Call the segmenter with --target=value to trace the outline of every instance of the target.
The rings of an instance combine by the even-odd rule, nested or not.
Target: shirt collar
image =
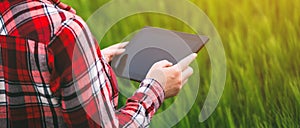
[[[55,5],[62,9],[70,12],[76,14],[76,10],[74,9],[70,6],[61,2],[60,0],[47,0],[53,3]]]

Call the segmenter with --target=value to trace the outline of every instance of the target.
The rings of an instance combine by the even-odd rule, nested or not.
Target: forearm
[[[129,125],[147,127],[149,124],[152,117],[160,106],[164,99],[164,93],[162,88],[159,84],[159,83],[152,79],[146,79],[141,82],[140,88],[139,88],[135,93],[132,97],[128,98],[126,105],[117,112],[117,117],[119,120],[120,126],[131,126]]]
[[[147,79],[142,81],[140,87],[134,94],[132,97],[128,98],[127,102],[125,106],[118,110],[114,109],[112,104],[109,100],[109,96],[108,98],[103,91],[94,92],[87,92],[91,89],[88,89],[81,94],[92,94],[84,98],[87,100],[76,99],[75,97],[71,100],[69,99],[72,94],[66,97],[62,97],[62,108],[65,120],[69,127],[79,127],[83,126],[96,127],[117,127],[115,126],[124,127],[128,126],[137,127],[145,127],[149,126],[150,121],[152,117],[160,106],[164,99],[164,93],[160,85],[155,80]],[[95,88],[94,86],[90,88]],[[101,88],[104,90],[106,88]]]

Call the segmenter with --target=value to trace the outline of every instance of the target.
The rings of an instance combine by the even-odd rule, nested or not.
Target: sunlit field
[[[200,74],[201,81],[197,99],[189,113],[174,127],[245,127],[300,127],[300,23],[300,0],[241,0],[191,0],[204,11],[214,24],[222,39],[226,54],[227,70],[227,75],[225,89],[218,105],[216,109],[208,120],[202,123],[198,122],[198,117],[210,85],[210,76],[211,72],[210,61],[206,49],[201,50],[197,58]],[[112,44],[120,42],[129,34],[146,26],[154,26],[188,32],[193,32],[189,27],[182,22],[170,17],[164,15],[149,13],[144,13],[125,18],[111,28],[100,43],[102,49]],[[107,0],[62,0],[77,10],[77,14],[81,16],[86,20],[97,9],[107,2]],[[167,108],[174,100],[169,98],[162,106],[159,111],[160,112]],[[120,100],[120,106],[122,106],[126,100],[123,96]],[[115,10],[115,12],[123,10]]]

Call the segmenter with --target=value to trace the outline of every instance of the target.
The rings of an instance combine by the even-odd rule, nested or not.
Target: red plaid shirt
[[[140,87],[121,109],[117,109],[118,95],[118,91],[115,76],[107,62],[104,61],[97,43],[93,38],[87,26],[83,20],[71,11],[69,6],[64,6],[58,1],[36,0],[1,0],[0,3],[0,127],[108,127],[117,127],[121,126],[140,127],[148,127],[151,118],[164,100],[164,93],[159,83],[152,79],[146,79],[140,83]]]

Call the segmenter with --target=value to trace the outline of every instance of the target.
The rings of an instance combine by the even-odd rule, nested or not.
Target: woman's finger
[[[119,55],[125,52],[125,49],[107,49],[105,52],[105,54],[111,56],[112,57],[118,55]]]
[[[180,71],[184,71],[187,67],[188,68],[190,64],[194,59],[195,61],[195,59],[197,56],[197,54],[193,53],[189,55],[184,58],[177,63],[176,66],[180,69],[182,70]]]
[[[109,46],[108,48],[118,49],[122,49],[128,45],[130,43],[128,42],[121,42],[123,43],[119,43]]]
[[[182,80],[184,81],[190,77],[193,73],[193,69],[190,67],[186,68],[182,73]]]
[[[125,52],[125,49],[116,49],[112,50],[114,51],[112,55],[115,56],[115,55],[119,55]]]
[[[122,48],[126,47],[129,43],[129,41],[125,42],[119,43],[119,47],[117,48]]]

